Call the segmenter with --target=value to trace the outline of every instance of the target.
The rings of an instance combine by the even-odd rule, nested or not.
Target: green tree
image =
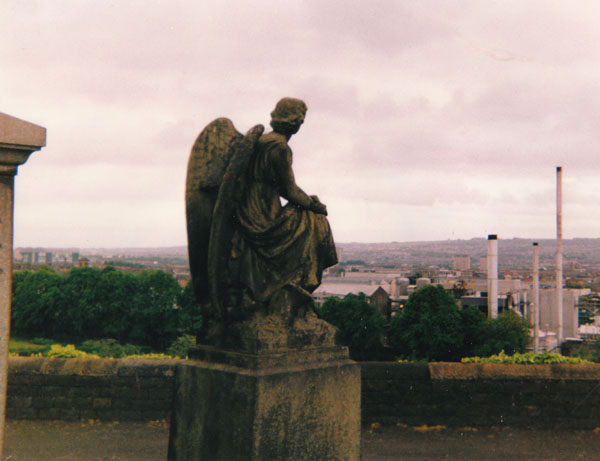
[[[156,349],[165,350],[177,336],[178,332],[177,305],[177,299],[181,289],[175,278],[171,275],[161,271],[142,271],[139,277],[139,289],[133,307],[133,316],[132,329],[129,336],[132,341],[147,344]]]
[[[100,279],[96,287],[98,299],[102,306],[98,320],[102,327],[102,337],[107,337],[116,339],[122,342],[126,341],[132,328],[134,319],[133,317],[134,305],[137,299],[137,295],[140,289],[138,277],[132,274],[120,271],[111,266],[103,268],[100,275]]]
[[[529,332],[531,326],[528,321],[512,311],[505,311],[495,319],[488,319],[482,325],[482,334],[484,341],[482,345],[474,349],[474,355],[485,357],[496,354],[502,351],[509,355],[526,352],[525,351],[530,339]]]
[[[145,271],[138,276],[116,270],[112,267],[98,268],[73,268],[66,274],[60,274],[45,266],[34,272],[24,271],[15,272],[13,276],[13,294],[12,329],[15,333],[72,340],[112,338],[122,343],[129,341],[163,350],[188,327],[192,328],[201,321],[195,305],[187,304],[182,310],[177,304],[182,298],[181,289],[173,276],[160,271]]]
[[[467,306],[460,309],[461,325],[463,332],[463,344],[460,353],[461,357],[471,356],[475,355],[475,351],[483,344],[485,336],[483,325],[486,319],[485,314],[480,311],[476,306]]]
[[[411,294],[403,311],[395,316],[392,320],[388,337],[390,345],[406,358],[419,360],[440,361],[455,361],[460,359],[463,347],[465,334],[462,325],[462,320],[459,308],[454,299],[444,289],[441,285],[426,285]]]
[[[380,358],[382,353],[382,342],[384,318],[375,306],[371,304],[365,294],[361,293],[359,295],[351,294],[346,295],[342,300],[332,297],[326,299],[319,311],[321,317],[338,328],[337,340],[349,348],[350,356],[353,360],[361,361],[368,360],[376,360]]]
[[[27,271],[18,271],[13,274],[11,319],[11,328],[16,332],[36,336],[41,336],[47,334],[49,328],[54,335],[57,323],[61,320],[67,307],[68,303],[62,289],[62,276],[49,268],[44,266],[35,272]]]
[[[98,286],[100,282],[101,274],[100,269],[91,267],[73,268],[64,277],[62,288],[68,304],[64,314],[60,328],[60,336],[65,336],[73,338],[95,338],[102,337],[103,333],[101,321],[103,307],[102,300],[98,293]]]
[[[197,303],[193,288],[192,283],[188,283],[179,295],[177,303],[179,310],[178,312],[179,328],[182,333],[196,336],[202,325],[201,305]]]

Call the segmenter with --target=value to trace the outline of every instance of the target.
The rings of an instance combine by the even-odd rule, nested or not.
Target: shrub
[[[519,352],[512,355],[508,355],[501,351],[500,353],[489,357],[466,357],[461,360],[462,363],[493,363],[516,364],[543,364],[564,363],[581,364],[590,363],[592,362],[575,357],[570,357],[555,353],[545,352],[536,354],[536,353],[529,352],[521,354]]]
[[[97,355],[92,354],[76,349],[74,345],[71,344],[64,346],[57,344],[55,344],[50,347],[50,350],[43,355],[50,358],[98,358]]]
[[[38,345],[49,346],[53,344],[54,344],[54,340],[45,338],[41,338],[37,337],[39,338],[34,338],[29,341],[32,343]]]
[[[348,347],[351,359],[359,361],[370,360],[378,360],[381,356],[383,350],[382,341],[384,320],[378,309],[370,303],[365,294],[361,293],[359,295],[351,294],[346,295],[342,300],[334,297],[327,298],[319,310],[320,317],[338,327],[337,339],[339,343]]]
[[[121,358],[131,355],[142,354],[142,349],[140,346],[129,344],[122,345],[114,339],[103,339],[99,340],[86,340],[78,347],[82,351],[102,357]]]
[[[171,357],[187,358],[189,349],[196,345],[196,337],[191,335],[183,335],[178,338],[171,344],[167,350],[167,352]]]
[[[571,355],[582,359],[597,363],[600,362],[600,338],[592,343],[585,342],[572,350]]]
[[[486,320],[482,325],[482,337],[485,339],[482,345],[474,349],[474,354],[480,356],[490,356],[504,351],[509,355],[525,352],[527,346],[530,340],[529,331],[532,326],[523,318],[511,311],[504,311],[498,318]]]
[[[125,357],[123,358],[129,359],[152,360],[171,360],[179,358],[177,357],[173,357],[170,355],[162,353],[147,353],[145,354],[133,355]]]

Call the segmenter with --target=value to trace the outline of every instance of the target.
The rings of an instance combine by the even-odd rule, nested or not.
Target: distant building
[[[364,293],[369,299],[378,309],[387,322],[391,319],[392,305],[388,286],[381,285],[373,283],[353,283],[323,282],[313,294],[313,298],[318,305],[322,305],[325,300],[332,296],[342,299],[348,294],[357,294]]]
[[[579,325],[578,318],[578,311],[579,297],[590,293],[590,289],[571,289],[563,288],[563,338],[574,338],[578,337],[578,329]],[[556,292],[555,288],[542,288],[540,291],[540,328],[545,331],[556,332],[558,327],[558,321],[556,301]]]
[[[423,287],[432,283],[431,279],[426,277],[421,277],[416,279],[416,289],[422,288]]]
[[[456,271],[467,271],[471,269],[471,259],[469,255],[457,255],[453,257],[453,270]]]
[[[487,271],[487,256],[482,256],[484,257],[479,258],[479,267],[480,271],[488,272]]]
[[[89,259],[85,257],[81,258],[78,257],[77,260],[76,267],[80,268],[84,268],[89,266],[90,261]]]
[[[381,285],[369,296],[370,301],[376,306],[386,321],[386,322],[390,322],[391,318],[391,302],[389,294]]]

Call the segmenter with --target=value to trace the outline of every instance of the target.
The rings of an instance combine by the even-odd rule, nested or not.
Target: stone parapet
[[[420,425],[488,426],[495,425],[574,428],[594,428],[600,426],[600,365],[520,365],[486,364],[365,362],[360,364],[362,382],[361,401],[363,424],[380,423]],[[174,373],[178,364],[191,365],[192,361],[166,361],[94,359],[58,359],[14,357],[9,361],[7,416],[14,419],[56,419],[149,420],[170,418],[175,382]],[[211,373],[234,376],[241,368],[215,364]],[[247,370],[250,382],[256,382],[259,373],[276,382],[276,369],[270,368],[257,373]],[[316,374],[324,377],[330,372],[326,369]]]
[[[417,425],[480,426],[548,427],[579,428],[594,428],[600,426],[600,393],[596,392],[600,385],[600,364],[581,365],[569,364],[530,365],[518,364],[404,363],[381,362],[361,364],[362,382],[363,424],[380,423]]]
[[[165,361],[116,359],[59,359],[16,357],[9,359],[7,417],[14,419],[53,419],[76,420],[97,419],[109,421],[118,420],[160,420],[168,418],[171,410],[174,375],[177,361]]]

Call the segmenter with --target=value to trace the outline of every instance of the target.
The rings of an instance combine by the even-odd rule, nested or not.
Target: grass
[[[32,353],[37,353],[42,352],[49,349],[49,345],[39,344],[34,343],[30,340],[16,337],[11,337],[9,340],[9,353],[19,355],[29,355]]]

